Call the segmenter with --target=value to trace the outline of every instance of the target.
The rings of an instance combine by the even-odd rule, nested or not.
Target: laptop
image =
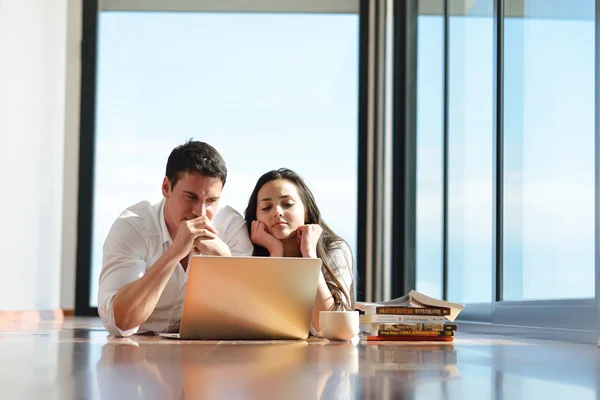
[[[320,259],[281,257],[229,257],[193,256],[188,263],[188,277],[179,334],[159,334],[163,337],[182,339],[227,340],[261,340],[306,339],[308,335],[322,263]]]

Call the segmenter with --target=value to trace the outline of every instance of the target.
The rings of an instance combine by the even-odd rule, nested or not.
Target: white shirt
[[[146,270],[154,264],[172,244],[172,239],[168,231],[164,217],[164,200],[154,205],[146,201],[135,204],[124,211],[113,224],[103,246],[103,263],[99,281],[98,312],[104,326],[113,336],[130,336],[138,332],[178,332],[180,324],[187,278],[187,273],[179,263],[165,287],[153,312],[141,326],[124,331],[115,326],[113,307],[113,297],[121,288],[143,276]],[[233,256],[252,256],[253,247],[247,231],[245,221],[239,213],[229,206],[225,206],[217,212],[213,220],[213,225],[217,231],[219,237],[230,249]]]

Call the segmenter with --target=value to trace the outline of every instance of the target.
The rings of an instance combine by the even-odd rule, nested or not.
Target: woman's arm
[[[328,287],[324,276],[321,270],[317,291],[315,302],[313,309],[311,320],[312,325],[318,333],[320,331],[319,320],[319,316],[321,311],[329,311],[335,309],[335,302],[332,294]]]
[[[340,242],[337,248],[330,250],[324,261],[329,267],[332,274],[334,274],[337,281],[336,285],[342,294],[339,299],[335,299],[327,283],[326,273],[322,270],[320,275],[316,298],[311,321],[314,328],[320,332],[319,321],[319,315],[321,311],[340,310],[353,310],[352,300],[353,296],[351,295],[354,289],[353,280],[353,262],[351,252],[349,247],[345,242]],[[330,278],[329,280],[334,281]]]

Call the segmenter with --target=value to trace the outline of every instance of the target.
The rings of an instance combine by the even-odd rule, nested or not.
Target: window
[[[417,181],[416,258],[416,290],[436,298],[443,298],[443,292],[443,210],[444,194],[443,190],[444,164],[444,30],[444,0],[427,2],[419,2],[419,8],[417,42]]]
[[[476,2],[451,3],[449,22],[448,121],[448,299],[455,302],[472,303],[490,303],[492,294],[493,166],[493,70],[493,0],[483,0]]]
[[[504,67],[504,173],[503,300],[527,300],[593,298],[595,294],[594,202],[595,140],[595,100],[594,96],[595,74],[595,29],[593,1],[555,1],[551,2],[506,0]]]
[[[141,200],[161,201],[160,189],[167,158],[172,148],[190,138],[206,141],[218,149],[227,163],[229,174],[220,205],[230,205],[243,214],[251,191],[260,174],[283,166],[293,169],[305,178],[314,193],[325,220],[355,251],[356,233],[358,74],[358,14],[145,12],[110,12],[99,13],[98,38],[95,165],[90,305],[96,307],[97,288],[102,259],[102,245],[112,223],[123,209]]]

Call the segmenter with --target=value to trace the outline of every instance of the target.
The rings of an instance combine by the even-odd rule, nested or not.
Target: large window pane
[[[98,81],[91,286],[90,305],[96,306],[98,276],[101,268],[102,245],[111,224],[123,209],[141,200],[160,201],[161,183],[167,158],[172,148],[190,138],[209,142],[221,152],[227,163],[229,174],[221,202],[243,213],[251,191],[258,177],[268,170],[281,167],[292,168],[306,179],[317,199],[325,220],[355,250],[356,234],[357,148],[358,14],[286,14],[234,13],[102,12],[99,18]]]
[[[493,0],[481,0],[476,2],[448,2],[452,5],[449,30],[449,122],[448,142],[449,148],[448,171],[449,176],[448,199],[449,215],[448,238],[448,300],[468,303],[491,302],[492,284],[492,245],[493,125],[493,33],[494,25],[492,16]]]
[[[509,14],[505,20],[504,89],[504,232],[503,300],[522,300],[591,298],[595,295],[594,238],[594,128],[595,47],[594,1],[555,0],[551,1],[508,0],[504,3]]]
[[[418,68],[417,77],[417,195],[416,288],[419,292],[441,299],[443,294],[442,263],[443,239],[443,138],[444,102],[444,0],[439,0],[419,2],[417,57]]]

